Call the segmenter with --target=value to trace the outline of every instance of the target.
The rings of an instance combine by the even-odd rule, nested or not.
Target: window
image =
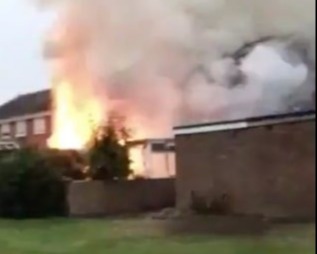
[[[27,123],[24,121],[19,121],[21,122],[17,122],[16,125],[16,131],[15,136],[18,137],[25,137],[27,134]]]
[[[10,124],[4,124],[0,126],[2,128],[0,128],[1,130],[0,135],[2,139],[6,138],[10,138]]]
[[[151,148],[152,152],[159,152],[157,153],[161,152],[165,153],[166,152],[174,152],[175,150],[175,145],[171,143],[167,143],[163,142],[165,143],[161,142],[163,143],[153,143],[151,144]]]
[[[34,119],[33,124],[33,132],[35,135],[39,135],[47,133],[46,132],[46,122],[45,118],[36,118],[38,119]]]

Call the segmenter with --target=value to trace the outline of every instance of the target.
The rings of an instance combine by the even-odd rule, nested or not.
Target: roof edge
[[[7,124],[13,122],[24,121],[37,118],[47,117],[51,116],[52,113],[49,111],[43,111],[36,113],[32,114],[28,114],[14,117],[0,119],[0,124]]]
[[[131,146],[150,144],[161,143],[168,143],[176,141],[174,139],[174,138],[152,138],[147,139],[138,139],[130,140],[126,143]]]
[[[40,113],[44,111],[49,111],[51,108],[51,89],[44,89],[36,91],[18,95],[1,104],[0,105],[0,122],[10,118],[14,118],[23,117],[24,115]]]
[[[300,112],[280,115],[276,115],[261,117],[257,117],[238,120],[222,122],[196,125],[179,126],[174,128],[174,135],[187,135],[192,134],[213,132],[230,130],[239,129],[243,129],[262,126],[282,124],[283,123],[287,123],[307,121],[314,120],[315,118],[315,111],[308,111],[304,112]]]

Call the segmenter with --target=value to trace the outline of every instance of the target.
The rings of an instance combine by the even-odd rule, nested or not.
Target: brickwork
[[[209,133],[186,135],[180,135],[176,136],[177,166],[177,179],[176,183],[177,195],[177,207],[184,209],[190,209],[192,202],[192,192],[202,196],[208,201],[225,194],[229,196],[233,213],[259,215],[271,217],[311,217],[315,215],[315,120],[295,123],[289,123],[238,130],[221,131]]]

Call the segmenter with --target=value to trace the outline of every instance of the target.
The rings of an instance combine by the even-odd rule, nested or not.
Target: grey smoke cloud
[[[93,82],[88,85],[97,87],[91,91],[104,89],[109,100],[122,101],[128,105],[129,112],[137,112],[138,120],[153,129],[153,135],[166,135],[174,124],[242,117],[278,113],[300,108],[314,90],[315,72],[315,0],[193,0],[65,0],[39,1],[61,13],[59,28],[63,30],[55,39],[50,37],[49,53],[60,61],[68,63],[64,65],[67,72],[74,68],[74,61],[85,63],[83,68],[99,82]],[[255,46],[238,64],[230,56],[247,42],[254,41],[271,35],[275,39]],[[199,72],[189,75],[198,66],[202,66],[204,73]],[[301,46],[294,46],[298,41]],[[79,93],[78,100],[82,100]]]

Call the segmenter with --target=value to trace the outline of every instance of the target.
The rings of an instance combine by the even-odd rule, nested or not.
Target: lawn
[[[184,236],[167,234],[165,230],[160,227],[158,222],[154,223],[143,219],[119,220],[78,220],[53,219],[47,220],[12,221],[0,220],[0,254],[98,254],[104,253],[109,254],[203,254],[285,254],[311,254],[315,253],[315,236],[314,225],[304,225],[280,226],[271,230],[264,235],[258,236],[190,235]]]

